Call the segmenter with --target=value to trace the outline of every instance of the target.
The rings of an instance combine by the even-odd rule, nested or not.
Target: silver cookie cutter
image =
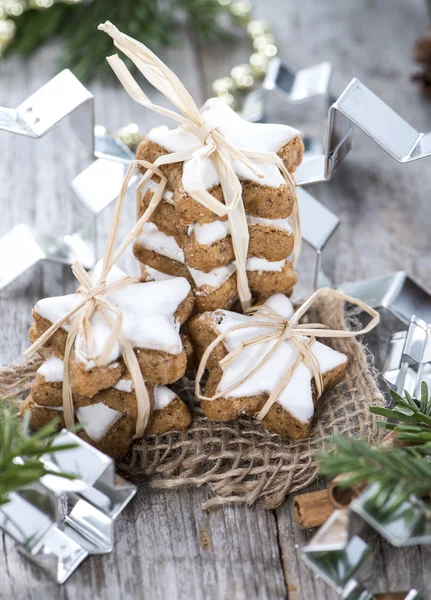
[[[58,583],[62,584],[88,555],[111,553],[114,545],[114,527],[116,519],[136,493],[136,487],[116,474],[114,461],[67,430],[63,430],[55,439],[55,445],[76,444],[76,448],[51,455],[44,455],[41,459],[47,468],[53,471],[77,474],[77,479],[70,480],[54,475],[45,475],[38,482],[24,486],[10,494],[10,501],[0,507],[0,528],[17,542],[19,550],[31,561],[44,570]]]
[[[383,379],[391,389],[401,395],[405,390],[414,398],[420,397],[420,390],[423,380],[431,390],[431,325],[413,315],[410,321],[407,331],[400,331],[393,334],[390,340],[383,370]]]
[[[122,185],[126,170],[134,156],[130,149],[118,139],[112,137],[94,134],[94,97],[67,68],[61,72],[24,101],[15,109],[0,107],[0,130],[35,139],[39,139],[53,131],[66,118],[70,118],[73,129],[78,139],[96,160],[72,181],[72,188],[79,203],[90,212],[91,223],[65,235],[61,235],[38,231],[24,224],[19,224],[0,238],[0,255],[8,259],[0,261],[0,290],[40,261],[45,260],[68,264],[76,260],[80,261],[85,268],[91,268],[96,263],[95,240],[95,217],[107,207],[117,196]]]
[[[399,271],[391,274],[356,281],[343,283],[341,287],[346,293],[363,301],[372,307],[394,318],[397,322],[407,326],[413,314],[427,322],[431,322],[431,295],[418,284],[403,271]]]
[[[277,57],[271,61],[267,74],[260,88],[250,93],[244,102],[243,116],[253,121],[265,121],[266,105],[276,96],[284,103],[284,113],[288,112],[293,106],[320,96],[326,110],[326,124],[323,145],[316,139],[305,139],[306,152],[303,161],[296,171],[296,181],[298,186],[332,179],[336,169],[346,156],[352,147],[353,126],[357,127],[398,162],[405,163],[431,156],[431,132],[421,133],[416,130],[358,79],[354,78],[337,99],[330,94],[331,65],[325,62],[297,71]]]
[[[369,588],[373,555],[371,547],[364,541],[360,535],[365,526],[369,525],[390,543],[397,547],[426,544],[431,543],[431,521],[429,507],[415,497],[411,497],[395,509],[377,500],[380,489],[379,484],[372,484],[345,509],[335,511],[308,543],[300,551],[305,562],[336,591],[343,600],[376,600]],[[405,600],[421,600],[419,593],[415,590],[406,591]]]
[[[313,252],[315,255],[314,270],[312,284],[313,292],[320,287],[332,286],[329,278],[325,273],[325,263],[328,263],[330,259],[329,255],[330,253],[329,243],[337,229],[340,223],[340,219],[326,207],[307,191],[303,188],[297,188],[298,205],[301,224],[302,239]]]

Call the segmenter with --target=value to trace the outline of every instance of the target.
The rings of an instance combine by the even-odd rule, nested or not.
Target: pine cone
[[[413,57],[417,62],[421,63],[422,70],[412,75],[412,80],[417,82],[420,84],[422,93],[427,95],[431,95],[431,29],[429,29],[422,37],[418,39],[413,48]]]

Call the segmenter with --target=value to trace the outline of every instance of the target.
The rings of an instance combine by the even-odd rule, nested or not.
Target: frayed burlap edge
[[[335,389],[322,397],[318,404],[311,438],[295,442],[264,430],[253,419],[243,418],[228,423],[208,421],[196,404],[193,392],[194,382],[186,377],[176,384],[175,390],[191,407],[193,418],[192,424],[186,431],[145,438],[134,443],[119,466],[128,476],[143,475],[150,477],[153,487],[167,489],[207,485],[212,495],[203,507],[234,502],[252,504],[261,499],[268,510],[279,506],[288,494],[297,492],[312,483],[318,476],[318,466],[313,454],[328,436],[336,433],[351,436],[361,436],[371,443],[376,443],[379,433],[375,418],[368,410],[369,405],[383,405],[384,401],[375,382],[371,357],[362,344],[355,339],[331,339],[331,347],[348,355],[349,361],[345,379]],[[5,398],[25,394],[29,389],[41,360],[35,359],[21,365],[0,369],[0,397]],[[351,315],[344,315],[341,301],[325,298],[309,317],[314,322],[322,322],[335,329],[355,326]]]

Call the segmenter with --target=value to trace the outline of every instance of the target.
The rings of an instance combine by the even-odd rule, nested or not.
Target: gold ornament
[[[230,93],[234,90],[235,86],[233,79],[230,77],[222,77],[214,81],[212,85],[212,89],[213,93],[217,96],[222,96],[226,94]]]
[[[5,49],[10,42],[13,38],[15,33],[15,23],[9,19],[4,20],[0,20],[0,52]]]
[[[254,48],[258,51],[263,51],[266,46],[275,44],[275,39],[273,35],[269,33],[267,33],[263,35],[259,35],[254,38],[253,44]]]
[[[22,14],[24,10],[24,3],[17,0],[9,0],[2,3],[2,12],[8,16],[12,16],[14,17],[18,16]]]
[[[53,6],[54,2],[54,0],[30,0],[30,7],[35,9],[42,10],[47,9]]]
[[[134,148],[139,144],[142,139],[142,136],[139,131],[139,127],[136,123],[131,123],[119,129],[116,135],[120,140],[130,148]]]
[[[229,4],[230,11],[235,20],[241,24],[248,24],[252,10],[252,5],[250,0],[236,0]]]
[[[237,66],[232,69],[230,74],[237,88],[242,90],[251,88],[254,83],[254,79],[252,75],[252,70],[250,64],[242,64]]]
[[[259,52],[253,53],[250,57],[249,62],[251,69],[252,75],[256,78],[262,77],[266,74],[269,62],[269,60],[267,56]]]
[[[269,24],[266,20],[263,19],[251,20],[247,26],[247,31],[253,39],[257,37],[265,34],[269,32]]]
[[[262,54],[269,58],[272,58],[277,55],[278,50],[276,45],[274,44],[269,44],[266,46],[261,51]]]

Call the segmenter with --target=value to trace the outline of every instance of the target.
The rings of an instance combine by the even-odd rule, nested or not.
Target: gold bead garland
[[[243,94],[251,89],[257,81],[261,80],[266,74],[270,60],[277,54],[276,40],[270,30],[269,23],[263,19],[251,20],[252,4],[250,0],[217,0],[220,5],[227,8],[235,21],[240,25],[245,27],[253,45],[253,52],[250,56],[248,63],[241,64],[232,68],[230,75],[216,79],[212,85],[212,93],[235,109],[240,105]],[[15,36],[15,22],[8,17],[15,17],[30,9],[45,10],[58,3],[69,4],[78,4],[84,0],[0,0],[0,57]],[[137,124],[131,123],[122,127],[116,132],[112,134],[122,140],[130,149],[135,149],[143,137],[140,132]],[[100,125],[96,125],[95,130],[96,135],[107,135],[106,128]]]

